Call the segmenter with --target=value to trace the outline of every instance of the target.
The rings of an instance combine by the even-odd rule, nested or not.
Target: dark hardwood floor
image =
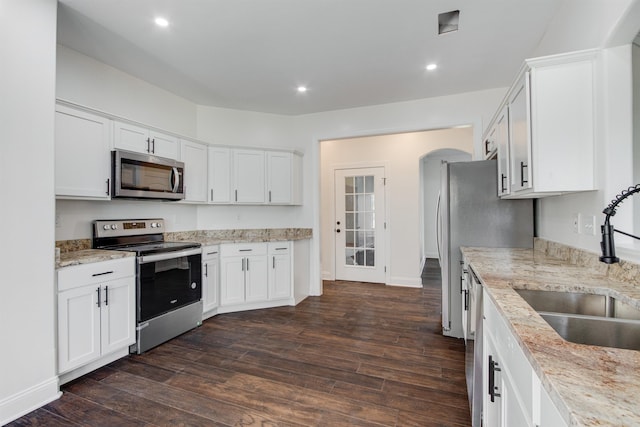
[[[297,306],[220,315],[205,321],[203,325],[142,355],[126,357],[62,387],[64,393],[61,398],[13,422],[10,426],[59,426],[74,425],[97,426],[381,426],[468,426],[470,422],[464,375],[464,345],[462,341],[441,336],[440,328],[440,289],[437,262],[430,261],[423,275],[424,289],[414,289],[353,282],[324,282],[324,296],[309,298]]]

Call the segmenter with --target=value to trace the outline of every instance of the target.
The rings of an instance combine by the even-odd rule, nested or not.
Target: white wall
[[[600,235],[592,236],[572,233],[572,218],[575,213],[586,215],[595,215],[599,225],[605,218],[601,212],[614,196],[634,183],[632,140],[633,131],[632,98],[632,57],[630,44],[640,28],[640,22],[636,19],[640,12],[640,2],[633,0],[604,1],[600,0],[581,1],[573,0],[564,3],[535,52],[536,56],[586,48],[609,47],[600,52],[597,59],[596,78],[596,94],[597,118],[595,155],[596,163],[596,184],[598,191],[540,199],[537,212],[537,235],[541,237],[594,252],[599,252]],[[633,203],[628,203],[621,207],[612,223],[620,230],[633,230]],[[623,246],[628,240],[616,234],[616,244],[624,254]],[[625,33],[628,45],[616,46],[614,41],[624,40]],[[622,257],[635,258],[634,253],[625,253]]]
[[[438,197],[440,192],[441,176],[441,164],[444,160],[448,162],[471,161],[471,154],[449,149],[444,149],[433,152],[424,157],[421,163],[423,191],[423,200],[421,204],[423,208],[423,238],[422,251],[423,257],[432,258],[438,258],[438,252],[436,232],[436,209]]]
[[[196,137],[196,104],[160,88],[59,44],[57,51],[56,97],[92,108],[186,136]]]
[[[3,0],[0,5],[0,56],[2,60],[0,86],[0,115],[2,119],[2,141],[0,145],[0,197],[0,219],[3,249],[0,266],[2,284],[0,300],[0,336],[3,342],[0,357],[0,426],[58,397],[54,311],[54,236],[53,157],[55,72],[56,0]]]
[[[422,206],[420,169],[422,157],[431,152],[445,148],[452,148],[469,152],[473,150],[473,128],[461,128],[323,141],[320,148],[321,152],[320,164],[321,176],[321,200],[320,204],[323,271],[323,278],[332,280],[335,276],[335,241],[334,224],[335,218],[334,171],[339,168],[370,165],[384,165],[386,178],[387,248],[389,284],[417,286],[421,284],[420,278],[422,255],[421,247],[422,239]]]

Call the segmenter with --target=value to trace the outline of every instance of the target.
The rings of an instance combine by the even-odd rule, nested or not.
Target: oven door
[[[146,321],[173,310],[201,300],[202,295],[201,276],[201,248],[142,256],[138,256],[137,298],[137,319],[138,323]]]

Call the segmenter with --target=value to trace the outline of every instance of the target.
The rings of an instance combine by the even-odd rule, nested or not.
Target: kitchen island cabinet
[[[536,238],[535,249],[462,248],[463,254],[482,283],[484,301],[490,301],[485,317],[497,319],[489,329],[496,327],[491,335],[500,370],[495,379],[500,384],[507,372],[511,383],[511,390],[503,387],[504,394],[514,396],[528,422],[522,425],[564,426],[640,425],[640,407],[637,403],[637,396],[640,392],[640,351],[580,344],[564,340],[515,290],[522,289],[567,292],[578,292],[610,296],[623,301],[636,309],[640,309],[640,296],[635,279],[639,269],[630,264],[603,268],[596,255]],[[488,396],[488,377],[486,377],[484,395]],[[483,368],[488,373],[488,360],[484,359]],[[491,343],[486,348],[491,351]]]
[[[129,345],[135,344],[135,257],[126,258],[73,266],[59,269],[57,273],[58,363],[58,371],[61,377],[61,382],[65,382],[127,354]]]

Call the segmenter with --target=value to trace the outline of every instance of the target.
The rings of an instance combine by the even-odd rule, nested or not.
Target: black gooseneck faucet
[[[602,256],[600,256],[599,261],[609,264],[620,262],[619,258],[615,256],[615,249],[613,232],[617,232],[634,238],[640,240],[640,237],[615,229],[613,225],[610,224],[610,217],[614,216],[618,205],[627,198],[640,191],[640,183],[625,190],[624,190],[618,195],[616,195],[614,200],[602,211],[606,215],[604,223],[601,227],[601,232],[602,236],[601,245]]]

